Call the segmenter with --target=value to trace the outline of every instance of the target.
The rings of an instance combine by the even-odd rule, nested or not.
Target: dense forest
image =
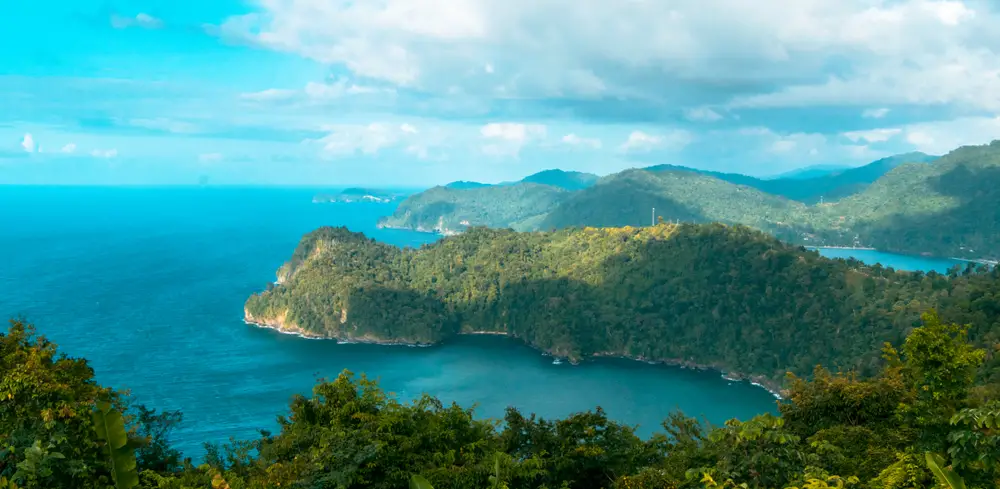
[[[635,435],[635,428],[610,420],[600,408],[559,419],[544,419],[509,408],[503,420],[478,419],[472,409],[445,404],[427,395],[409,403],[400,403],[370,381],[346,371],[332,381],[321,381],[309,396],[295,396],[286,414],[278,417],[279,432],[261,431],[259,438],[206,446],[206,457],[197,464],[170,447],[170,435],[183,421],[182,412],[158,413],[132,401],[129,394],[98,385],[86,360],[67,357],[22,321],[13,321],[0,343],[0,489],[319,489],[425,489],[585,489],[852,488],[865,489],[996,488],[1000,482],[1000,401],[975,386],[975,375],[986,354],[967,343],[963,326],[944,323],[931,311],[901,344],[884,346],[880,371],[868,378],[816,368],[810,380],[791,377],[787,400],[779,402],[780,416],[766,414],[713,427],[678,412],[665,414],[661,432],[644,441]]]
[[[529,193],[523,200],[518,193],[497,191],[495,186],[443,194],[437,188],[409,198],[386,222],[398,227],[433,230],[436,223],[467,222],[470,226],[508,227],[518,230],[547,230],[572,226],[649,225],[653,210],[666,220],[697,223],[718,222],[749,225],[793,244],[843,246],[864,246],[903,253],[991,260],[1000,258],[1000,161],[1000,140],[989,145],[963,147],[939,158],[916,152],[880,160],[865,166],[807,179],[791,178],[764,180],[743,175],[701,171],[668,165],[628,170],[599,179],[592,186],[559,194],[559,198],[540,199]],[[461,226],[448,226],[449,231],[462,231]]]
[[[305,236],[287,264],[279,272],[280,285],[247,299],[248,320],[314,335],[366,341],[434,343],[463,332],[506,333],[540,349],[577,361],[595,355],[614,355],[654,361],[704,366],[751,376],[772,388],[779,388],[787,371],[807,376],[817,364],[869,374],[880,366],[879,347],[884,341],[899,342],[919,322],[920,312],[935,306],[945,320],[975,325],[969,335],[979,345],[1000,345],[1000,269],[970,266],[947,275],[901,272],[851,261],[825,259],[815,252],[787,244],[745,226],[675,224],[663,223],[649,227],[567,229],[550,233],[475,228],[416,250],[383,245],[344,228],[322,228]],[[981,375],[996,376],[992,368]]]

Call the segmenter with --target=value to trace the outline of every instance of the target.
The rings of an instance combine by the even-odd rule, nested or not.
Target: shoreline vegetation
[[[761,376],[755,376],[727,370],[719,366],[705,365],[679,359],[651,359],[640,356],[635,357],[619,352],[596,352],[585,358],[568,358],[553,352],[530,344],[507,332],[493,331],[463,331],[456,335],[481,336],[496,336],[519,341],[519,343],[540,352],[542,356],[565,359],[572,365],[603,358],[614,358],[673,368],[688,369],[703,371],[714,371],[720,374],[723,379],[736,382],[746,382],[763,389],[779,400],[785,399],[781,386]],[[244,323],[258,328],[272,330],[280,334],[290,335],[309,340],[322,340],[335,341],[337,345],[366,344],[385,346],[427,347],[440,346],[442,342],[432,343],[408,342],[404,340],[392,340],[370,337],[346,337],[326,336],[306,331],[294,325],[286,325],[283,321],[255,318],[245,309]]]

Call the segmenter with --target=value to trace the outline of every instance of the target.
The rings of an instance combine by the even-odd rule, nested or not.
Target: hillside
[[[828,165],[820,164],[799,168],[776,175],[764,179],[805,179],[818,177],[847,170],[852,167],[839,165]]]
[[[918,152],[877,161],[865,166],[808,179],[793,178],[766,180],[739,174],[712,172],[671,165],[662,165],[646,168],[645,174],[630,170],[600,178],[593,174],[559,170],[545,170],[518,181],[492,185],[473,182],[452,182],[443,189],[468,191],[464,193],[449,193],[437,187],[407,199],[392,216],[382,222],[386,226],[428,231],[443,230],[447,233],[460,232],[467,224],[524,230],[557,228],[569,225],[641,225],[650,222],[652,206],[661,209],[657,214],[669,220],[676,219],[693,222],[717,221],[746,224],[777,233],[782,238],[797,240],[806,233],[813,234],[813,218],[803,214],[806,208],[797,202],[788,202],[778,197],[809,202],[818,201],[821,195],[840,197],[860,190],[904,160],[928,161],[931,157]],[[573,192],[574,198],[523,186],[528,183]],[[828,238],[837,245],[847,238],[831,233]],[[658,180],[650,174],[669,175]],[[511,186],[517,190],[497,190]],[[562,201],[568,200],[564,207],[557,207]]]
[[[741,174],[727,173],[699,170],[673,165],[657,165],[646,169],[653,172],[670,171],[690,171],[714,177],[734,184],[752,187],[767,193],[810,204],[816,203],[822,200],[827,202],[834,201],[861,191],[894,168],[906,163],[929,163],[938,157],[916,152],[884,158],[860,167],[828,172],[805,179],[801,175],[772,179],[761,179]]]
[[[590,187],[596,183],[600,177],[593,174],[574,171],[567,171],[555,169],[551,169],[536,173],[521,180],[521,182],[548,185],[571,191],[579,190]]]
[[[823,208],[825,221],[817,223],[820,229],[843,229],[856,234],[863,243],[881,249],[944,256],[997,259],[1000,255],[1000,140],[989,145],[962,147],[944,156],[929,165],[909,164],[896,168],[862,192]]]
[[[663,171],[628,170],[601,179],[597,185],[574,194],[548,213],[536,226],[541,229],[554,229],[575,226],[635,226],[650,225],[654,208],[657,217],[668,221],[742,223],[780,235],[791,234],[790,222],[808,211],[805,205],[761,192],[752,188],[732,184],[710,176],[688,171]]]
[[[881,342],[901,340],[925,308],[937,306],[946,318],[974,322],[980,327],[971,334],[980,342],[997,342],[1000,325],[996,299],[981,300],[972,308],[987,315],[968,312],[969,298],[996,288],[1000,272],[952,278],[896,272],[826,258],[742,226],[663,224],[654,227],[563,230],[553,233],[525,233],[477,228],[413,251],[381,244],[341,228],[323,228],[304,237],[291,262],[282,267],[282,284],[248,299],[245,307],[248,321],[306,335],[375,342],[436,343],[461,332],[488,332],[512,335],[535,347],[575,361],[599,354],[711,367],[752,376],[775,388],[782,383],[786,371],[807,375],[818,364],[869,371],[878,361]]]
[[[489,184],[471,181],[456,181],[444,185],[444,187],[452,189],[462,190],[467,189],[473,189],[487,187],[492,186]]]
[[[393,215],[380,220],[379,227],[402,228],[446,234],[460,232],[470,226],[509,227],[519,222],[535,218],[553,208],[568,196],[569,192],[553,186],[530,183],[519,183],[511,185],[503,185],[461,189],[442,187],[436,187],[409,197],[400,203]]]

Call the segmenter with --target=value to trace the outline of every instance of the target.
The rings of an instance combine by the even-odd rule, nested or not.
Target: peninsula
[[[880,364],[880,348],[884,341],[900,341],[928,307],[937,307],[946,319],[964,320],[969,299],[1000,278],[1000,272],[970,267],[960,274],[906,273],[853,261],[827,259],[802,247],[789,245],[743,225],[661,223],[652,227],[588,228],[526,233],[477,227],[414,251],[383,244],[343,228],[321,228],[304,237],[290,259],[280,270],[281,283],[249,298],[245,305],[246,321],[285,332],[344,341],[423,345],[437,343],[462,333],[503,333],[555,356],[578,362],[593,356],[614,356],[716,369],[755,380],[775,392],[781,388],[787,371],[807,376],[817,364],[872,373]],[[986,338],[993,325],[979,323],[983,329],[970,331],[972,338]]]

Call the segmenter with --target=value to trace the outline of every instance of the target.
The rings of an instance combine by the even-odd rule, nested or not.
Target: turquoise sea
[[[375,229],[376,218],[392,212],[390,204],[311,204],[311,198],[319,189],[241,188],[195,188],[0,187],[0,317],[23,316],[70,355],[88,357],[102,384],[130,389],[137,400],[155,408],[183,410],[185,422],[173,440],[189,457],[202,455],[201,443],[253,437],[257,429],[274,429],[292,394],[309,392],[317,377],[333,377],[344,369],[366,373],[405,401],[425,392],[467,406],[476,405],[480,417],[500,417],[509,405],[550,418],[602,406],[614,419],[637,425],[644,436],[652,433],[671,410],[679,409],[717,423],[775,410],[775,399],[766,391],[743,382],[727,382],[719,374],[609,359],[572,365],[553,365],[550,359],[510,339],[484,336],[466,337],[430,348],[351,345],[302,339],[244,325],[241,306],[248,296],[274,280],[274,272],[291,254],[301,235],[323,225],[343,225],[379,240],[401,246],[418,246],[438,237],[405,231]],[[915,259],[905,263],[911,267],[930,266]]]

